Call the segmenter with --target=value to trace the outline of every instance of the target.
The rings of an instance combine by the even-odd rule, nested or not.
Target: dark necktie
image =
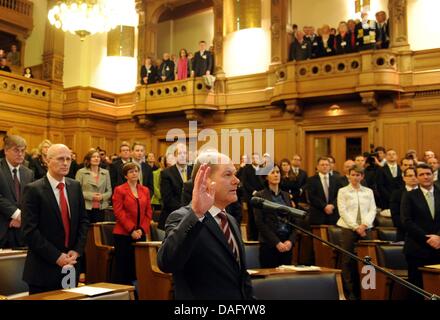
[[[218,215],[221,221],[221,228],[225,236],[229,246],[237,262],[239,261],[238,253],[236,247],[235,248],[232,236],[233,237],[227,218],[225,211],[221,211]]]
[[[20,183],[18,179],[17,173],[17,169],[15,168],[12,170],[13,174],[13,178],[15,191],[17,203],[21,202],[20,201]]]
[[[351,45],[353,49],[355,46],[355,37],[354,30],[351,34]]]
[[[61,212],[62,220],[64,228],[65,234],[65,239],[64,243],[66,248],[68,248],[69,243],[70,231],[70,224],[69,211],[64,191],[64,187],[65,187],[64,183],[59,183],[57,187],[59,189],[60,195],[60,199],[59,204]]]

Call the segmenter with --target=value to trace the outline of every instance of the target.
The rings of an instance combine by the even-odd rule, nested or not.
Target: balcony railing
[[[8,24],[14,26],[7,28],[8,32],[13,33],[22,33],[23,29],[26,37],[29,35],[33,27],[33,2],[26,0],[0,0],[0,22],[4,21]]]
[[[28,16],[32,16],[32,12],[33,4],[31,1],[25,0],[0,0],[0,7],[17,12],[17,13],[22,14]]]

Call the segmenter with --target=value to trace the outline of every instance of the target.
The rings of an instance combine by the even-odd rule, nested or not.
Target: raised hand
[[[208,178],[210,174],[211,168],[207,164],[203,164],[199,169],[196,176],[194,183],[193,193],[192,200],[192,209],[196,215],[200,218],[211,208],[214,203],[215,195],[215,182],[208,183]]]

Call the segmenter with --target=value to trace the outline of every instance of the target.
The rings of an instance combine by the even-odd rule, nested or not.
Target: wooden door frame
[[[374,144],[377,136],[376,129],[376,121],[361,121],[356,123],[348,123],[326,124],[302,125],[298,125],[297,139],[298,153],[302,156],[303,160],[303,169],[307,171],[308,167],[305,167],[307,157],[306,150],[307,143],[306,138],[307,133],[313,133],[323,131],[329,131],[352,130],[367,130],[368,144]]]

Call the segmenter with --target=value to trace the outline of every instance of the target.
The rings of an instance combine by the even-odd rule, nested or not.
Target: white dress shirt
[[[57,187],[59,183],[64,183],[64,193],[67,203],[69,210],[69,217],[70,215],[70,208],[67,190],[64,176],[61,182],[52,177],[48,171],[47,176],[49,182],[54,193],[58,205],[60,208],[60,191]]]
[[[217,223],[218,224],[221,231],[223,232],[222,229],[220,216],[219,218],[218,215],[222,210],[219,208],[213,205],[208,211]],[[237,241],[235,238],[235,236],[232,230],[231,224],[228,219],[229,228],[231,229],[231,233],[233,242],[233,244],[237,253],[239,253],[239,251]],[[205,218],[205,216],[204,216],[198,219],[201,223]]]
[[[367,228],[372,228],[376,213],[376,206],[374,198],[373,191],[369,188],[361,186],[356,190],[350,183],[349,185],[340,189],[339,190],[337,199],[338,209],[340,217],[337,223],[338,226],[354,230],[359,227],[357,220],[358,211],[360,210],[361,220],[361,224],[367,225]]]

